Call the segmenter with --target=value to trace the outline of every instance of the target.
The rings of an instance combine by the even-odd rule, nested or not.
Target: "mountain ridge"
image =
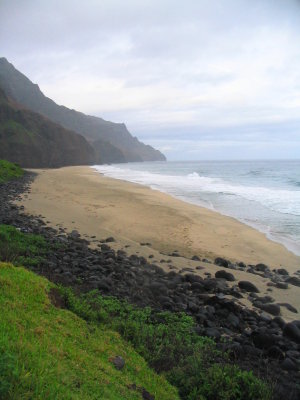
[[[96,141],[95,151],[100,154],[100,158],[104,159],[108,162],[162,161],[166,160],[165,156],[159,151],[150,146],[140,142],[137,138],[132,136],[124,123],[116,123],[105,120],[99,117],[91,116],[55,103],[53,100],[45,96],[41,91],[38,85],[33,83],[23,74],[4,58],[0,58],[0,85],[11,99],[24,107],[41,114],[53,121],[61,125],[65,128],[73,131],[85,137],[93,147]],[[103,148],[106,146],[106,152],[101,151],[101,141],[108,143]],[[113,153],[112,157],[109,156],[108,147]]]

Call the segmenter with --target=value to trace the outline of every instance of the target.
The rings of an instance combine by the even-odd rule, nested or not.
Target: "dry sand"
[[[287,250],[284,246],[269,240],[260,232],[234,219],[206,209],[183,202],[170,196],[143,186],[105,177],[88,167],[68,167],[54,170],[34,170],[39,174],[33,183],[30,195],[24,195],[22,202],[27,213],[43,216],[50,226],[63,227],[69,231],[75,229],[89,238],[95,236],[94,242],[112,236],[117,240],[112,246],[117,249],[126,247],[128,254],[138,253],[147,257],[152,254],[155,261],[159,262],[162,258],[171,259],[171,263],[161,263],[162,267],[168,270],[169,266],[178,270],[187,267],[194,268],[201,264],[206,269],[196,272],[201,275],[208,270],[213,274],[220,268],[212,264],[195,262],[185,258],[164,256],[177,250],[182,255],[189,258],[194,255],[212,260],[217,256],[224,257],[232,261],[243,261],[248,264],[265,263],[272,268],[285,267],[291,274],[300,268],[300,258]],[[289,302],[300,311],[299,288],[291,285],[289,290],[273,289],[272,296],[278,301]],[[240,271],[233,271],[237,279],[250,280],[258,286],[263,293],[267,293],[266,278]],[[295,319],[296,315],[282,308],[283,316],[287,319]],[[140,243],[152,243],[142,247]]]

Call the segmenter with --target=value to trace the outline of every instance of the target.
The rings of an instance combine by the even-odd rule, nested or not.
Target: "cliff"
[[[100,162],[102,161],[96,156],[95,151],[85,138],[78,134],[62,127],[37,113],[20,108],[8,99],[3,90],[0,87],[0,158],[4,158],[9,161],[17,163],[23,167],[40,168],[46,167],[47,168],[71,165],[81,165],[94,164],[96,160]]]
[[[89,141],[92,146],[95,144],[95,149],[99,156],[107,162],[150,161],[161,161],[166,159],[162,153],[152,147],[141,142],[130,134],[124,123],[115,123],[103,120],[102,118],[86,115],[82,113],[57,104],[52,100],[44,95],[36,84],[33,84],[27,77],[17,70],[4,58],[0,58],[0,83],[6,94],[16,102],[27,108],[44,116],[66,128],[82,135]]]

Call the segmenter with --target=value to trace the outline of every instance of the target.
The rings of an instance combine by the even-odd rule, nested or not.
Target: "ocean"
[[[300,160],[256,161],[213,161],[151,162],[103,165],[93,167],[105,176],[145,185],[151,188],[171,195],[184,201],[214,210],[224,215],[230,216],[263,232],[269,239],[281,243],[295,254],[300,255]]]

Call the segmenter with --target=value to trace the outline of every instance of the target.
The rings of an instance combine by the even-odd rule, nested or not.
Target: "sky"
[[[300,158],[300,0],[68,0],[0,0],[0,56],[5,57],[19,70],[40,87],[44,94],[59,104],[115,122],[124,122],[133,135],[164,152],[169,160]]]

